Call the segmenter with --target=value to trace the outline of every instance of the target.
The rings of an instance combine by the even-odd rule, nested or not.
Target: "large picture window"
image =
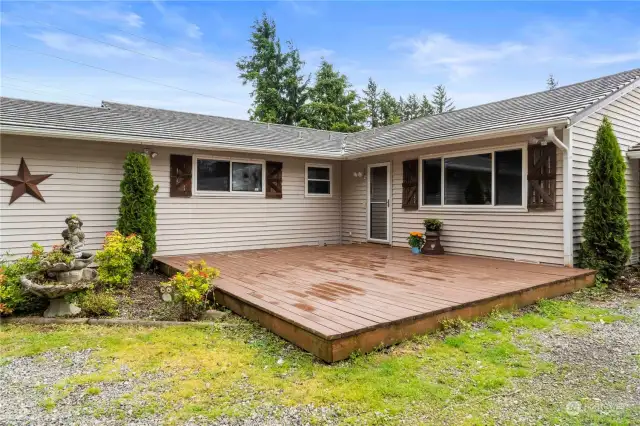
[[[308,196],[331,196],[332,187],[332,169],[330,165],[306,164],[306,189],[305,194]]]
[[[475,154],[421,159],[420,167],[421,205],[426,207],[441,206],[449,207],[454,206],[523,206],[524,171],[523,149],[499,150]]]
[[[238,160],[240,161],[218,159],[200,158],[196,158],[196,190],[201,193],[215,193],[219,194],[230,193],[245,194],[253,193],[264,194],[263,183],[263,176],[264,164],[258,161]]]

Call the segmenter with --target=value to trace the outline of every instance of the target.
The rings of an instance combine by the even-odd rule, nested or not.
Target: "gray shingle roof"
[[[270,124],[205,115],[172,111],[108,102],[103,102],[102,107],[91,107],[6,98],[0,98],[0,126],[18,126],[26,128],[88,133],[94,135],[136,137],[169,141],[197,146],[207,149],[244,149],[267,150],[292,155],[307,155],[333,157],[340,157],[345,134],[341,133]]]
[[[0,126],[25,129],[77,132],[105,137],[132,137],[165,141],[211,149],[235,149],[280,152],[289,155],[333,157],[338,158],[344,155],[360,155],[377,151],[405,147],[414,144],[491,132],[506,131],[528,125],[539,125],[578,118],[581,112],[630,84],[640,82],[640,68],[551,90],[413,120],[398,124],[352,134],[315,130],[282,125],[271,125],[243,120],[165,110],[108,102],[104,102],[101,108],[5,98],[0,98]]]

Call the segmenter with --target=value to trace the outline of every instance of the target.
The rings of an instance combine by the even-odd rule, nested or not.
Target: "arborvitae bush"
[[[631,254],[625,176],[626,165],[611,124],[605,116],[597,134],[597,138],[589,164],[588,185],[585,191],[585,220],[582,231],[584,239],[580,255],[581,266],[598,270],[600,278],[606,282],[616,278],[623,270]]]
[[[159,188],[154,185],[148,156],[142,153],[130,152],[127,156],[123,165],[124,175],[120,185],[121,197],[117,230],[124,235],[137,234],[143,239],[143,254],[136,259],[136,266],[146,270],[152,262],[152,257],[156,250],[156,216],[155,209],[156,205],[155,196]]]

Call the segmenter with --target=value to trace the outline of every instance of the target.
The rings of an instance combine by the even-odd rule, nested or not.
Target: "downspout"
[[[564,266],[573,267],[573,184],[572,169],[573,171],[572,156],[571,128],[567,128],[563,129],[563,138],[566,144],[556,137],[555,130],[553,127],[547,129],[547,139],[563,151],[563,235],[564,257]]]

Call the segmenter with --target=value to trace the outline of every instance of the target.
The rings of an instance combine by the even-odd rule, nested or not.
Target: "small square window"
[[[197,191],[229,191],[230,165],[230,161],[224,161],[205,159],[197,159]]]
[[[331,196],[331,185],[332,170],[330,165],[306,165],[307,186],[306,189],[306,195],[311,196]]]
[[[233,162],[232,167],[232,185],[233,191],[252,192],[262,192],[262,164],[247,163]]]

